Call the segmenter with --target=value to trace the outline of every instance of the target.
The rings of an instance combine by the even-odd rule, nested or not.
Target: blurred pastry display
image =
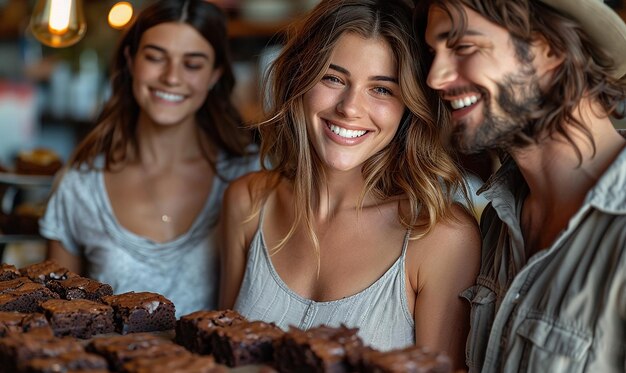
[[[62,166],[62,162],[58,154],[52,150],[45,148],[34,148],[36,149],[20,151],[17,155],[15,162],[15,173],[23,175],[54,175]]]
[[[39,230],[38,225],[38,221],[43,215],[45,207],[43,204],[21,203],[13,209],[13,211],[6,214],[2,213],[3,216],[0,219],[0,228],[2,229],[2,233],[8,234],[29,235],[37,235]]]

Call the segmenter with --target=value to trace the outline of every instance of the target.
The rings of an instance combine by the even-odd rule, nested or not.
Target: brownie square
[[[49,334],[33,332],[34,333],[14,334],[10,334],[0,339],[0,372],[5,373],[13,373],[19,371],[20,367],[27,362],[33,359],[43,357],[54,357],[69,352],[80,352],[84,351],[83,347],[77,340],[70,338],[57,338]]]
[[[69,300],[76,299],[85,299],[95,301],[99,301],[104,296],[112,295],[113,293],[112,287],[108,284],[102,283],[95,280],[80,276],[75,276],[62,280],[53,280],[47,283],[47,287],[59,295],[63,299]]]
[[[371,373],[377,372],[384,373],[448,373],[452,372],[452,364],[450,359],[446,354],[432,351],[420,346],[410,346],[406,348],[387,351],[380,351],[370,348],[365,348],[361,350],[355,364],[353,359],[353,367],[360,372]]]
[[[3,262],[0,266],[0,281],[5,281],[13,279],[21,276],[20,273],[14,265],[7,264]]]
[[[11,280],[0,282],[0,311],[14,311],[28,313],[37,312],[39,309],[39,304],[46,300],[58,298],[58,295],[39,283],[34,282],[25,277],[19,277]]]
[[[220,328],[216,328],[211,337],[211,347],[212,353],[218,363],[224,364],[230,367],[234,367],[252,364],[259,364],[272,361],[274,350],[273,344],[277,339],[281,338],[284,333],[281,329],[274,324],[261,321],[254,321],[250,322],[236,324],[229,327]]]
[[[161,331],[174,329],[176,321],[174,304],[169,300],[160,294],[148,292],[129,292],[121,294],[102,297],[102,301],[113,308],[114,314],[116,331],[122,334],[138,332]]]
[[[161,356],[170,356],[188,353],[185,348],[174,343],[167,339],[147,333],[133,333],[133,334],[95,338],[85,347],[87,351],[95,353],[104,357],[108,362],[110,369],[114,371],[120,371],[124,363],[143,357],[155,358]]]
[[[348,360],[348,355],[352,350],[359,349],[364,345],[357,333],[358,329],[344,327],[331,327],[323,325],[305,331],[291,326],[281,339],[277,340],[275,344],[274,361],[279,371],[318,372],[350,372],[350,367]]]
[[[43,314],[39,313],[3,312],[5,311],[0,311],[0,337],[2,337],[9,333],[19,333],[28,332],[35,329],[45,329],[51,332],[51,330],[47,320]]]
[[[122,372],[127,373],[170,373],[174,372],[197,373],[210,373],[227,372],[225,367],[216,365],[214,359],[210,356],[201,356],[187,352],[172,356],[165,356],[154,358],[145,357],[136,359],[124,364],[122,368]]]
[[[59,264],[52,260],[45,260],[45,261],[27,266],[20,269],[20,273],[25,276],[36,282],[45,283],[52,280],[64,280],[71,277],[78,276],[78,274],[73,273],[68,269],[59,265]]]
[[[176,330],[175,341],[193,352],[204,355],[211,354],[211,350],[210,337],[216,328],[226,327],[247,321],[244,317],[237,312],[232,310],[217,310],[213,311],[205,310],[201,310],[181,317],[176,323]]]
[[[79,370],[88,371],[95,370],[108,371],[107,361],[102,357],[95,354],[84,352],[67,352],[54,357],[50,357],[36,358],[22,364],[22,372],[27,373],[49,373],[70,372]]]
[[[46,316],[56,336],[70,335],[79,338],[89,338],[97,334],[110,333],[114,331],[113,320],[113,311],[111,307],[107,305],[83,299],[68,300],[56,299],[52,299],[42,303],[41,308]]]

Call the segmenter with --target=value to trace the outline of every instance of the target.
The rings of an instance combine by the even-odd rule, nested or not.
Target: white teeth
[[[155,96],[164,100],[174,102],[179,102],[183,100],[185,96],[165,92],[161,91],[154,91]]]
[[[477,102],[479,97],[474,95],[470,96],[468,96],[463,98],[452,100],[451,103],[452,108],[456,110],[462,108],[467,107]]]
[[[367,131],[363,130],[350,130],[331,124],[329,124],[329,129],[334,133],[339,136],[346,138],[356,138],[361,136],[365,134]]]

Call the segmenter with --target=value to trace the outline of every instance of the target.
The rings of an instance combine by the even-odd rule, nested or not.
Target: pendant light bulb
[[[30,29],[37,40],[48,46],[58,48],[71,46],[81,40],[86,30],[86,24],[83,9],[82,0],[38,0],[34,8],[30,23]]]

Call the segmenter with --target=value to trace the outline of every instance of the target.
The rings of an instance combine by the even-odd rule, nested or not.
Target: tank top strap
[[[404,262],[404,258],[405,259],[408,246],[410,239],[411,234],[411,230],[409,229],[407,229],[405,236],[401,254],[401,257]]]

